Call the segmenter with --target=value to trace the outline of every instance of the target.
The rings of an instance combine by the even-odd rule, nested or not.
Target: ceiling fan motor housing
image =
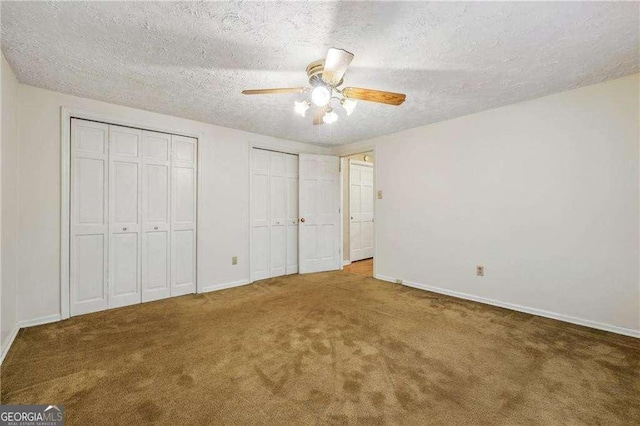
[[[324,67],[325,59],[319,59],[309,64],[306,69],[307,74],[309,83],[312,87],[316,87],[320,85],[326,85],[322,78]],[[337,87],[343,83],[343,79],[341,79],[339,83],[335,85]]]

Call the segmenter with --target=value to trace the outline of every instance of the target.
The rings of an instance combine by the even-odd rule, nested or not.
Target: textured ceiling
[[[242,2],[238,3],[103,2],[74,3],[1,2],[2,50],[22,83],[57,91],[287,139],[327,145],[341,144],[422,125],[638,72],[639,71],[639,3],[518,3],[425,3]],[[407,101],[399,107],[360,102],[352,117],[342,116],[334,125],[312,126],[310,115],[305,119],[293,114],[293,101],[306,95],[242,96],[242,89],[299,86],[306,84],[305,66],[310,62],[325,56],[328,47],[341,47],[356,54],[345,79],[346,85],[407,93]]]

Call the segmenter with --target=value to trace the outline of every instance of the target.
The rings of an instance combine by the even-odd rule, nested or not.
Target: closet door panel
[[[83,120],[72,119],[71,126],[70,238],[70,315],[78,315],[103,310],[108,307],[108,251],[109,247],[108,224],[109,215],[107,203],[109,186],[108,163],[108,144],[109,130],[107,125]]]
[[[155,300],[160,298],[169,297],[169,262],[170,264],[169,251],[170,247],[169,242],[169,233],[165,231],[152,232],[145,233],[145,245],[143,249],[145,268],[145,284],[143,296],[143,301]],[[157,293],[162,291],[166,291],[161,295]],[[149,293],[156,293],[155,297]]]
[[[109,302],[109,308],[124,306],[141,302],[141,194],[142,190],[141,179],[141,156],[142,134],[141,130],[116,126],[109,126],[110,134],[110,165],[110,195],[109,199],[110,211]]]
[[[74,261],[73,269],[77,282],[80,283],[75,293],[75,299],[76,305],[97,302],[106,301],[106,290],[105,269],[106,263],[105,236],[102,234],[85,234],[75,236],[75,241],[76,255]]]
[[[139,193],[138,189],[139,185],[138,179],[139,171],[139,165],[136,163],[113,161],[111,164],[112,181],[113,185],[110,192],[112,201],[114,207],[112,212],[114,225],[129,225],[130,229],[138,227],[139,210],[138,199]]]
[[[76,159],[76,173],[75,177],[76,189],[76,199],[75,210],[78,225],[95,225],[102,226],[106,223],[105,208],[104,187],[106,183],[106,165],[104,159],[86,158],[80,157]]]
[[[251,181],[251,245],[250,249],[251,257],[251,280],[261,280],[269,277],[269,254],[270,250],[269,221],[269,194],[270,190],[269,181],[269,152],[256,149],[252,149],[251,156],[251,166],[252,170]]]
[[[172,147],[171,162],[172,173],[171,180],[171,295],[174,296],[196,292],[196,194],[197,158],[197,139],[172,135],[171,140]]]
[[[139,254],[138,237],[136,233],[116,233],[112,235],[111,243],[112,255],[110,260],[113,267],[114,274],[111,278],[111,295],[115,298],[126,298],[131,295],[134,299],[132,303],[139,302],[138,298],[139,290],[138,285],[139,261]]]
[[[143,191],[143,196],[146,201],[146,213],[145,222],[159,224],[168,224],[169,220],[169,165],[146,164],[145,167],[146,180],[145,178],[146,191]]]
[[[269,194],[270,240],[270,277],[286,275],[286,203],[287,199],[286,184],[286,163],[285,154],[271,152],[269,156],[270,163],[269,168],[270,172],[269,181]]]
[[[170,297],[171,293],[170,273],[171,255],[170,222],[170,182],[171,170],[170,157],[171,135],[160,133],[143,131],[143,188],[142,195],[143,223],[142,246],[142,301],[145,302]]]
[[[294,155],[286,155],[286,173],[287,179],[286,216],[287,232],[286,252],[287,256],[286,265],[286,274],[294,274],[298,272],[298,226],[299,222],[298,215],[298,157]]]
[[[174,214],[175,212],[174,223],[188,223],[190,224],[195,222],[195,169],[184,167],[174,167],[174,186],[175,190],[174,194],[175,198],[174,202],[175,207]]]

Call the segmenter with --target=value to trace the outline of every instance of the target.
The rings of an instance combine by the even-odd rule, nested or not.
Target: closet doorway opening
[[[376,196],[374,174],[375,160],[373,151],[342,157],[342,189],[343,255],[343,268],[345,272],[371,277],[374,275],[375,242],[375,210],[374,205]]]

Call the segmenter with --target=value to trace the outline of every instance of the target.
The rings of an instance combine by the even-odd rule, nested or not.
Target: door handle
[[[155,225],[154,230],[158,230],[158,226],[156,226]]]
[[[353,218],[355,217],[351,216],[351,220],[355,219]]]
[[[304,223],[305,222],[305,218],[301,218],[300,221],[300,222]]]
[[[122,229],[123,231],[127,231],[127,227],[123,227]]]

